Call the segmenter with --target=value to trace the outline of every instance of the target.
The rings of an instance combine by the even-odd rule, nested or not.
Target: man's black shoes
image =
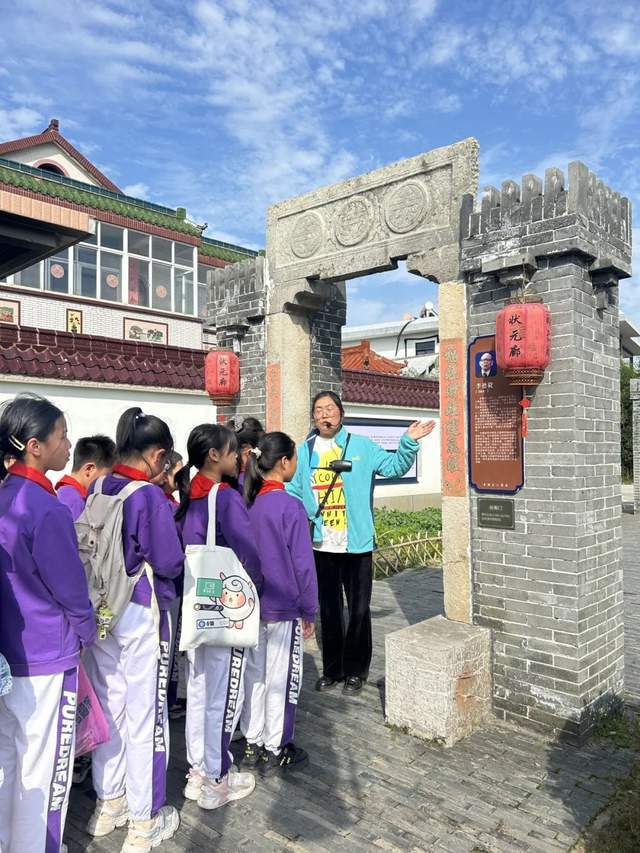
[[[362,689],[364,684],[363,679],[357,676],[350,676],[345,679],[345,681],[343,689],[343,693],[349,695],[355,695],[359,693]]]
[[[315,687],[316,691],[321,692],[332,689],[343,680],[341,679],[334,679],[330,677],[323,675],[316,682]]]

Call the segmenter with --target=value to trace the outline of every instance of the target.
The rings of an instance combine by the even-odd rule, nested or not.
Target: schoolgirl
[[[255,767],[264,775],[303,766],[309,761],[306,752],[293,743],[296,713],[302,680],[303,650],[302,640],[312,636],[318,604],[316,572],[306,512],[301,502],[284,490],[284,484],[294,476],[297,464],[296,444],[283,432],[266,433],[248,457],[245,482],[245,497],[249,506],[249,515],[264,568],[264,583],[261,599],[260,641],[257,648],[248,650],[245,683],[245,700],[240,727],[247,740],[242,765]]]
[[[167,611],[175,594],[173,579],[182,572],[184,556],[174,523],[171,507],[161,489],[151,485],[133,492],[123,504],[122,542],[126,571],[133,576],[144,563],[148,569],[136,584],[131,600],[105,640],[98,641],[86,657],[85,665],[109,723],[111,739],[93,752],[92,775],[98,801],[88,826],[89,834],[103,836],[129,821],[129,829],[122,853],[148,851],[175,834],[180,819],[175,808],[166,805],[166,772],[169,750],[166,698],[170,647],[170,632]],[[117,463],[102,483],[102,493],[115,496],[132,481],[149,481],[165,469],[174,443],[166,423],[134,406],[123,413],[118,423],[116,435]]]
[[[196,800],[202,809],[215,809],[230,801],[243,798],[253,792],[255,781],[252,773],[237,773],[229,747],[242,707],[244,660],[243,650],[202,645],[188,654],[186,736],[187,756],[190,767],[184,794],[187,799]],[[188,462],[177,476],[181,501],[176,517],[184,546],[206,543],[208,524],[208,496],[215,483],[219,484],[216,499],[216,544],[233,549],[260,592],[262,584],[260,561],[245,505],[237,491],[223,482],[223,477],[235,475],[237,463],[237,441],[234,433],[222,425],[204,424],[193,428],[188,440]],[[191,466],[199,470],[190,482],[189,473]],[[238,681],[240,685],[237,691],[231,687]]]
[[[0,460],[9,454],[15,458],[9,474],[0,462],[0,651],[7,660],[13,677],[13,689],[0,697],[0,765],[5,775],[0,790],[0,849],[5,853],[27,853],[34,850],[55,853],[65,848],[62,842],[73,764],[78,665],[81,648],[89,646],[95,641],[96,627],[84,572],[79,556],[73,523],[68,510],[58,500],[45,471],[61,471],[68,462],[70,447],[63,413],[48,400],[32,395],[21,395],[4,405],[0,418]]]

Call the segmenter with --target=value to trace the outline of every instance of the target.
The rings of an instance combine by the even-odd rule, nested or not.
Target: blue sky
[[[0,0],[0,140],[43,130],[51,116],[60,118],[62,132],[126,192],[161,203],[186,206],[192,219],[209,223],[208,235],[256,247],[264,246],[265,209],[270,203],[469,136],[476,136],[482,146],[480,187],[531,172],[543,175],[546,165],[565,167],[570,159],[582,159],[615,189],[630,197],[640,212],[640,18],[636,2],[619,2],[613,7],[592,0],[452,2],[433,0],[186,0],[82,0],[21,0],[17,3]],[[377,322],[417,310],[426,299],[437,300],[437,289],[400,270],[349,284],[349,323]],[[637,277],[621,285],[622,308],[640,324],[640,253],[636,252]]]

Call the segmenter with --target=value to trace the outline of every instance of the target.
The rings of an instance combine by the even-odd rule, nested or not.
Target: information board
[[[470,345],[468,352],[469,477],[471,486],[478,492],[514,493],[524,485],[524,461],[522,431],[522,410],[520,404],[523,389],[512,385],[497,366],[494,335],[476,338]]]
[[[369,438],[384,449],[391,452],[396,450],[399,444],[401,436],[405,433],[411,421],[398,421],[387,419],[371,419],[347,418],[344,423],[350,433],[363,435]],[[411,467],[403,477],[394,479],[378,477],[377,479],[380,484],[402,481],[410,481],[417,482],[417,455]]]

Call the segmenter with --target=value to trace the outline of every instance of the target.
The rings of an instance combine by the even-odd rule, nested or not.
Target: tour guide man
[[[343,693],[358,694],[367,678],[372,652],[370,605],[372,586],[372,552],[374,545],[373,490],[376,473],[385,477],[401,477],[410,469],[419,446],[418,441],[433,432],[435,421],[416,421],[405,431],[395,452],[388,452],[365,436],[349,433],[343,425],[344,409],[341,399],[334,392],[324,391],[315,396],[312,405],[313,432],[299,451],[297,472],[286,489],[303,501],[311,524],[320,603],[323,673],[316,683],[316,690],[326,690],[344,681]],[[346,634],[343,619],[343,588],[346,597],[349,616]]]

